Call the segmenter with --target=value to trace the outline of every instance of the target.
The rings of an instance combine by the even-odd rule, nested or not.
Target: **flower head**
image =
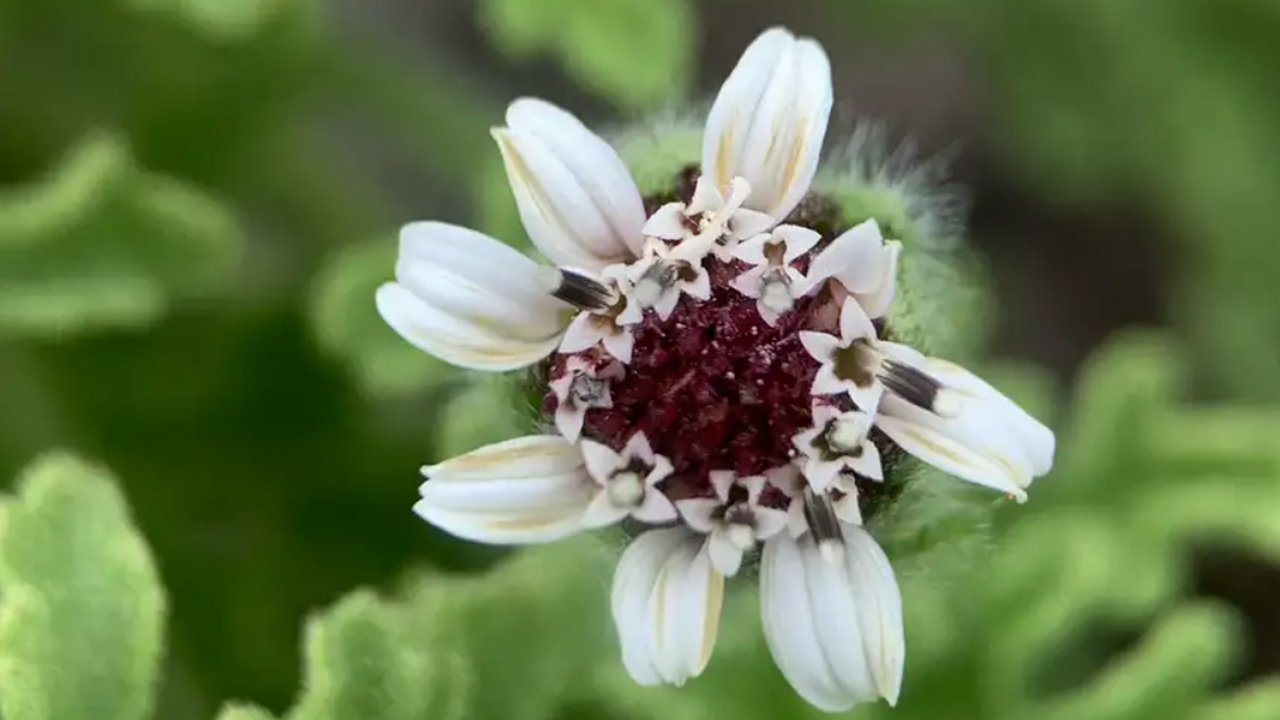
[[[485,235],[433,222],[405,228],[395,282],[380,288],[377,305],[390,325],[422,349],[463,367],[494,372],[538,365],[550,427],[557,431],[489,446],[427,468],[416,512],[445,531],[486,543],[535,543],[617,523],[642,529],[618,562],[611,605],[626,669],[641,684],[680,683],[701,673],[712,655],[726,577],[740,575],[759,557],[763,620],[772,657],[799,694],[822,710],[841,710],[859,702],[898,698],[905,654],[899,590],[887,558],[861,522],[873,516],[906,453],[959,477],[1023,499],[1032,480],[1050,470],[1054,435],[994,388],[958,366],[924,355],[894,339],[894,303],[902,244],[884,238],[877,222],[844,223],[831,200],[811,190],[832,101],[829,64],[817,43],[774,28],[752,43],[721,90],[706,121],[701,162],[671,194],[643,198],[615,152],[571,115],[540,100],[517,100],[495,134],[528,236],[554,267],[542,266]]]

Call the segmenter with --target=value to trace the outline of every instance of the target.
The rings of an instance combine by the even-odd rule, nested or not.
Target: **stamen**
[[[676,264],[665,262],[661,260],[655,260],[636,282],[633,291],[636,301],[642,306],[654,306],[667,289],[674,285],[678,277],[680,267]]]
[[[583,310],[604,310],[618,301],[618,294],[616,290],[588,275],[566,268],[560,268],[558,281],[551,295]]]
[[[862,445],[866,438],[865,427],[862,423],[848,420],[836,420],[830,424],[825,434],[827,442],[832,450],[842,455],[857,456],[861,454]]]
[[[594,407],[607,396],[609,388],[606,380],[583,373],[575,376],[569,387],[569,395],[577,407]]]
[[[944,389],[941,383],[926,373],[916,368],[887,358],[883,363],[879,377],[885,385],[887,389],[911,404],[938,414],[939,395]],[[952,410],[954,402],[943,402],[941,410]]]
[[[806,521],[819,547],[823,548],[824,556],[828,553],[826,549],[827,544],[834,543],[837,549],[842,549],[843,543],[843,536],[839,520],[829,497],[815,493],[812,488],[806,487],[804,491],[804,509]]]
[[[637,507],[644,498],[645,489],[643,480],[639,474],[633,471],[625,470],[614,475],[608,483],[607,490],[610,499],[617,507]]]
[[[790,288],[790,278],[783,270],[771,270],[763,276],[760,299],[763,305],[779,315],[791,310],[795,304]]]

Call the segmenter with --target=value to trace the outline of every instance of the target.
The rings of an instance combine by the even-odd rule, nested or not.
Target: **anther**
[[[954,398],[941,383],[926,373],[916,368],[887,358],[882,365],[880,377],[887,389],[911,404],[939,415],[948,416],[954,414],[958,409]]]
[[[618,294],[616,290],[588,275],[566,268],[560,268],[558,272],[559,278],[550,294],[582,310],[602,310],[611,306],[617,302]]]
[[[581,407],[593,407],[607,396],[609,388],[606,380],[589,375],[584,372],[575,376],[569,388],[569,393],[575,404]]]
[[[843,549],[843,534],[840,526],[840,522],[829,497],[815,493],[811,488],[806,487],[804,493],[804,512],[807,523],[819,547],[823,549],[824,557],[828,554],[827,545],[833,543],[836,549]]]
[[[657,303],[663,292],[676,283],[679,267],[675,264],[657,260],[650,265],[636,282],[633,289],[633,293],[637,302],[642,306],[651,306]]]

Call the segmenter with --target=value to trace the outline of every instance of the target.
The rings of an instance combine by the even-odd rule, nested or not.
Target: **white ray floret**
[[[733,576],[739,570],[744,554],[758,542],[772,536],[787,526],[787,511],[760,505],[760,495],[766,483],[766,476],[738,477],[731,471],[711,472],[711,480],[717,494],[717,498],[695,498],[678,501],[677,507],[688,525],[696,531],[708,534],[708,548],[713,565],[724,576]]]
[[[796,300],[808,292],[810,283],[793,263],[812,249],[822,239],[819,233],[810,229],[792,225],[779,225],[770,232],[757,235],[739,244],[733,251],[733,257],[754,267],[732,280],[732,286],[745,296],[757,299],[757,309],[763,319],[770,325],[775,325],[781,316],[792,309]]]
[[[576,532],[592,498],[594,487],[578,448],[561,436],[530,436],[489,445],[421,470],[427,480],[420,487],[421,498],[413,508],[419,516],[454,535],[480,542],[498,544],[522,544],[555,541]]]
[[[861,409],[875,414],[875,424],[899,446],[928,463],[962,479],[1003,491],[1022,502],[1033,479],[1048,472],[1053,460],[1054,433],[992,387],[961,367],[923,355],[909,347],[876,339],[875,329],[857,301],[848,297],[841,308],[841,338],[821,333],[801,332],[801,341],[810,354],[822,364],[812,388],[815,395],[847,393]]]
[[[511,103],[506,114],[507,126],[491,131],[498,144],[523,224],[535,246],[555,264],[597,270],[610,264],[628,261],[640,255],[643,245],[642,228],[645,221],[643,201],[624,163],[612,148],[569,113],[543,100],[524,98]]]
[[[802,474],[816,491],[825,491],[843,470],[848,470],[873,480],[883,480],[880,453],[868,436],[873,423],[873,416],[858,410],[843,412],[830,405],[815,404],[813,410],[813,427],[795,436],[792,443],[803,456]]]
[[[844,232],[814,257],[808,273],[809,282],[816,285],[829,278],[837,280],[845,290],[856,298],[869,318],[877,319],[887,314],[895,292],[899,254],[902,246],[900,242],[884,240],[877,221],[870,219]]]
[[[806,701],[827,712],[841,712],[859,703],[885,699],[891,705],[896,704],[902,680],[905,650],[900,591],[885,554],[866,531],[856,525],[844,524],[834,545],[821,543],[812,532],[797,538],[783,532],[766,541],[761,568],[761,610],[766,637],[773,659],[790,684]]]
[[[481,233],[445,223],[419,221],[402,228],[395,282],[384,284],[376,294],[377,307],[384,320],[406,340],[421,349],[455,365],[475,370],[502,371],[524,367],[545,358],[559,344],[569,306],[548,294],[539,278],[539,265],[512,248]]]
[[[640,685],[681,684],[701,673],[708,663],[716,640],[724,589],[724,578],[713,566],[703,537],[683,527],[646,531],[633,541],[619,560],[612,586],[612,615],[621,646],[624,664],[630,676]]]
[[[817,167],[833,101],[830,65],[820,44],[809,38],[798,39],[784,28],[773,28],[760,35],[747,49],[720,90],[708,116],[704,132],[702,155],[702,171],[723,189],[734,177],[744,177],[754,190],[746,206],[782,221],[795,207],[808,190]]]
[[[581,440],[581,451],[591,478],[595,482],[597,489],[583,518],[583,524],[588,527],[603,527],[630,516],[647,523],[662,523],[677,519],[676,508],[663,492],[654,486],[671,474],[673,467],[666,457],[654,453],[644,433],[636,432],[620,454],[607,446],[590,440]]]

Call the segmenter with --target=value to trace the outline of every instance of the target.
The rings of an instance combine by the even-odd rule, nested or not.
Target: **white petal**
[[[762,555],[760,596],[763,625],[769,649],[776,665],[798,694],[815,707],[828,712],[847,710],[852,704],[837,684],[818,637],[820,631],[811,602],[806,570],[799,543],[787,533],[781,533],[767,541]]]
[[[655,455],[646,435],[642,430],[632,435],[625,446],[623,451],[623,455],[628,458],[640,459],[644,464],[651,467],[655,465]]]
[[[704,134],[702,168],[723,189],[735,175],[744,177],[754,190],[746,205],[780,219],[785,217],[806,193],[816,168],[832,103],[830,67],[822,48],[810,39],[798,40],[784,29],[774,28],[762,34],[750,45],[722,87],[709,114]]]
[[[758,507],[756,511],[756,535],[758,539],[765,540],[780,532],[787,527],[789,519],[788,511],[766,507]]]
[[[860,475],[873,480],[883,480],[883,472],[881,458],[878,448],[871,441],[866,441],[861,445],[862,453],[856,457],[846,457],[846,463],[847,467]]]
[[[633,517],[642,522],[653,524],[659,524],[674,521],[679,516],[675,506],[667,496],[656,488],[650,488],[646,490],[644,499],[641,505],[632,512]]]
[[[644,235],[672,241],[678,241],[690,234],[689,228],[685,225],[685,207],[683,203],[673,202],[659,207],[643,226]]]
[[[721,503],[727,503],[729,498],[730,491],[737,479],[736,473],[725,470],[718,470],[709,472],[709,479]]]
[[[618,562],[612,585],[611,604],[612,615],[622,651],[624,665],[631,676],[638,684],[646,686],[658,685],[664,682],[665,674],[659,669],[655,655],[651,622],[650,603],[659,574],[669,556],[683,544],[692,541],[692,535],[684,528],[647,531],[635,539],[628,547]]]
[[[691,498],[678,501],[676,504],[682,517],[691,528],[701,533],[711,533],[716,526],[713,516],[716,510],[721,507],[721,501],[709,498]]]
[[[423,469],[423,474],[429,478],[445,480],[463,480],[555,475],[582,467],[583,461],[581,454],[573,444],[556,435],[538,435],[514,439],[488,445]]]
[[[577,441],[584,425],[587,409],[578,405],[561,400],[557,406],[554,419],[557,430],[567,439],[572,442]]]
[[[625,466],[626,462],[623,456],[605,445],[591,440],[583,439],[580,444],[580,452],[587,469],[590,474],[598,483],[603,484],[618,470]]]
[[[849,481],[846,487],[840,487],[845,493],[840,499],[833,502],[833,508],[838,518],[844,522],[857,525],[863,525],[863,518],[858,498],[856,485]],[[841,483],[837,483],[838,488]]]
[[[680,287],[672,287],[663,291],[654,306],[654,310],[661,320],[668,320],[680,301]]]
[[[905,656],[904,629],[900,591],[887,557],[871,536],[863,529],[854,525],[844,525],[843,529],[846,548],[845,556],[849,585],[853,592],[866,655],[879,693],[890,705],[896,705],[902,681]]]
[[[747,208],[740,208],[730,217],[728,237],[730,240],[741,241],[755,236],[765,232],[777,224],[778,220],[772,215]]]
[[[603,341],[604,346],[607,352],[622,363],[629,364],[632,358],[634,345],[634,337],[631,331],[625,328],[620,328],[619,331],[606,335]]]
[[[711,297],[711,285],[708,271],[701,264],[694,267],[696,275],[693,280],[682,283],[683,292],[696,299],[705,301]]]
[[[800,340],[805,349],[813,358],[821,363],[830,363],[836,351],[840,349],[840,343],[839,339],[829,334],[810,331],[800,331],[799,336]]]
[[[873,291],[865,293],[854,293],[869,318],[875,319],[886,316],[895,296],[899,257],[902,246],[900,242],[890,241],[881,249],[879,261],[881,268],[881,277]]]
[[[821,240],[821,234],[811,229],[793,225],[781,225],[774,229],[773,235],[784,240],[786,244],[786,248],[784,256],[784,262],[790,264],[813,248]]]
[[[844,560],[850,549],[846,547],[835,563],[814,544],[814,536],[810,534],[799,541],[804,564],[811,608],[818,631],[818,637],[836,684],[844,694],[847,703],[874,701],[877,696],[875,681],[864,650],[865,638],[856,602],[856,595],[845,572]]]
[[[881,286],[884,270],[884,259],[881,254],[884,243],[879,227],[875,220],[871,218],[841,234],[817,255],[811,264],[808,276],[814,282],[836,277],[851,293],[871,293]]]
[[[853,391],[857,389],[853,384],[840,379],[834,373],[834,367],[830,364],[824,364],[817,370],[810,392],[815,397]]]
[[[744,240],[736,245],[732,254],[735,258],[752,265],[766,265],[768,261],[764,253],[765,248],[773,239],[769,234],[761,233]]]
[[[632,542],[621,558],[614,578],[612,594],[612,614],[622,647],[624,663],[633,679],[641,685],[680,684],[701,672],[709,659],[716,637],[723,594],[723,576],[714,570],[698,536],[683,528],[648,531]]]
[[[732,287],[740,293],[747,297],[754,298],[759,298],[762,288],[762,281],[764,274],[770,269],[766,263],[752,268],[738,276],[730,283]]]
[[[665,656],[670,673],[666,681],[678,685],[701,674],[709,660],[715,644],[723,598],[724,578],[712,565],[707,547],[686,544],[670,558],[663,570],[666,582],[661,577],[654,591],[654,600],[658,607],[653,608],[652,619],[658,629],[666,630],[658,636],[657,648],[660,656]]]
[[[605,334],[602,330],[599,321],[599,317],[587,312],[579,312],[569,324],[561,341],[558,348],[559,352],[566,354],[580,352],[596,346],[603,338]]]
[[[551,296],[538,275],[542,267],[515,249],[482,233],[446,223],[426,221],[408,224],[401,229],[396,270],[397,280],[423,301],[460,317],[474,318],[496,330],[500,328],[516,337],[528,339],[545,337],[562,327],[558,316],[566,306]]]
[[[718,529],[708,537],[707,548],[711,562],[715,569],[726,577],[731,577],[737,573],[741,566],[744,554],[743,550],[731,542],[726,533]]]
[[[967,370],[948,362],[931,357],[924,362],[923,369],[946,386],[950,390],[978,398],[986,410],[998,419],[999,425],[1016,438],[1020,447],[1031,463],[1033,474],[1037,476],[1045,474],[1051,469],[1055,447],[1054,433],[998,390]],[[960,403],[961,413],[969,401],[962,397]]]
[[[830,461],[823,460],[822,458],[810,456],[806,460],[803,473],[810,485],[815,491],[822,492],[829,487],[844,466],[843,458]]]
[[[876,331],[870,319],[857,301],[853,298],[847,298],[844,302],[841,309],[840,323],[842,344],[847,347],[852,340],[863,338],[874,340],[876,336]]]
[[[468,369],[498,372],[522,368],[537,362],[551,353],[560,342],[559,332],[542,339],[521,339],[497,332],[476,321],[457,317],[446,311],[423,302],[408,289],[398,283],[386,283],[376,292],[376,304],[381,317],[404,339],[424,351],[454,365]]]
[[[591,498],[591,484],[576,448],[559,436],[533,436],[490,445],[423,470],[429,479],[420,486],[421,499],[414,507],[415,512],[431,523],[457,536],[488,543],[513,544],[553,541],[572,534]]]
[[[972,407],[957,418],[943,419],[891,395],[886,395],[882,400],[876,424],[892,440],[904,450],[939,469],[965,480],[1004,492],[1021,501],[1026,499],[1025,488],[1033,479],[1030,463],[1003,428],[986,424],[993,416],[979,407]]]
[[[704,175],[699,176],[695,184],[695,190],[690,202],[684,212],[691,216],[717,212],[725,206],[725,198],[718,188],[722,187],[728,188],[732,185],[731,178],[722,183],[718,183]]]
[[[602,528],[619,522],[629,514],[630,509],[616,505],[611,501],[608,491],[601,488],[594,496],[581,519],[582,526],[591,529]]]

